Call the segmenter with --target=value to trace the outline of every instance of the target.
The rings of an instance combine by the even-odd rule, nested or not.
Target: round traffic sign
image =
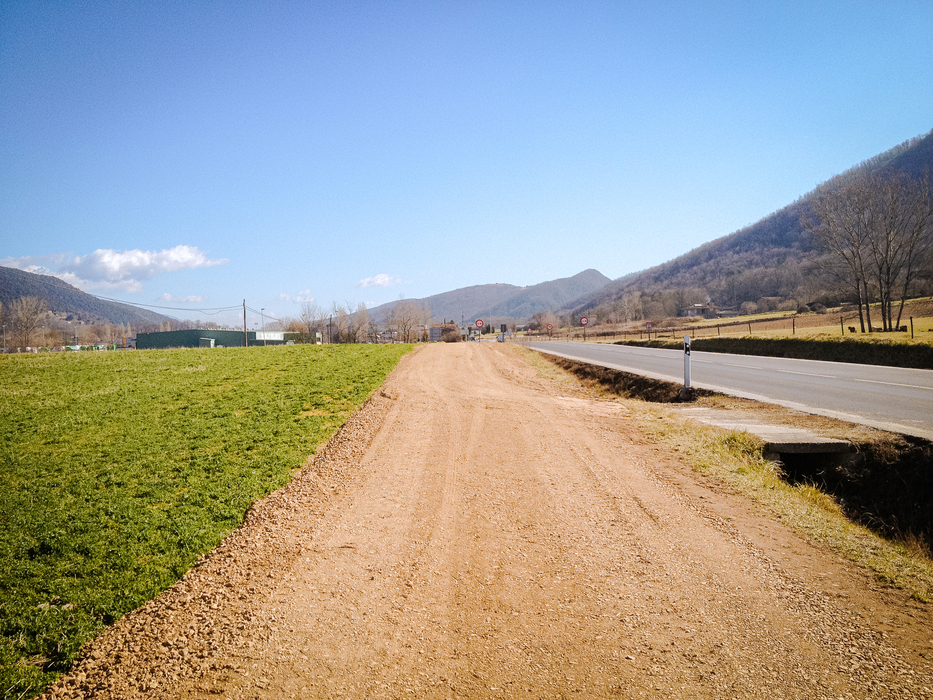
[[[484,321],[481,319],[477,319],[475,322],[476,327],[479,328],[483,328],[484,326]]]
[[[586,326],[588,323],[589,322],[588,317],[581,317],[580,321],[581,325]]]
[[[553,330],[553,325],[551,324],[547,324],[547,330]]]

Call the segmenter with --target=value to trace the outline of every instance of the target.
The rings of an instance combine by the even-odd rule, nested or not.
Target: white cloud
[[[37,274],[53,275],[54,273],[50,267],[56,268],[66,260],[69,256],[62,254],[52,254],[43,256],[26,256],[18,258],[11,258],[0,259],[0,266],[13,268]]]
[[[202,303],[206,300],[205,297],[198,295],[180,296],[176,296],[169,293],[163,293],[159,299],[159,300],[167,302],[184,303]]]
[[[173,248],[160,251],[145,251],[139,250],[119,251],[108,249],[99,249],[85,256],[79,256],[63,266],[64,271],[71,272],[86,280],[115,282],[129,278],[136,279],[148,279],[166,272],[225,264],[227,259],[211,260],[196,247],[180,245]]]
[[[195,246],[180,245],[173,248],[157,251],[99,249],[85,256],[76,256],[69,254],[57,254],[42,256],[28,256],[0,260],[0,265],[11,267],[34,273],[55,276],[85,291],[96,290],[138,292],[143,288],[140,280],[146,280],[166,272],[227,264],[228,259],[210,259]]]
[[[288,293],[279,293],[279,299],[285,302],[299,304],[308,303],[313,303],[315,300],[309,289],[299,292],[294,296]]]
[[[365,278],[359,282],[357,286],[362,287],[389,287],[398,285],[404,283],[401,278],[384,274],[379,274],[372,277]]]
[[[129,279],[116,281],[96,280],[84,280],[70,273],[55,273],[55,275],[72,285],[84,291],[121,291],[131,293],[142,292],[143,286],[140,281],[133,279]]]
[[[283,301],[291,303],[303,304],[304,303],[313,303],[315,300],[309,288],[297,293],[297,295],[293,296],[287,293],[280,293],[279,298]]]

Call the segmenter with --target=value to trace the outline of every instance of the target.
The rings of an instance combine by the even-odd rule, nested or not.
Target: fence
[[[846,315],[794,316],[756,320],[747,320],[728,322],[715,325],[690,326],[682,325],[655,329],[625,330],[621,329],[599,330],[592,328],[553,332],[542,331],[530,332],[525,336],[519,336],[518,340],[555,341],[571,342],[576,341],[605,342],[619,340],[648,340],[661,337],[679,338],[686,333],[695,338],[729,335],[752,335],[756,332],[773,331],[790,331],[791,335],[795,335],[798,329],[833,326],[838,318],[839,332],[843,336],[853,328],[858,332],[858,325],[851,325],[858,317],[858,313]],[[913,317],[909,317],[910,326],[901,326],[914,337]]]

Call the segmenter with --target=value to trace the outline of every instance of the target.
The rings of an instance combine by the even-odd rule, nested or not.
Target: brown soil
[[[86,647],[74,671],[51,689],[47,697],[154,698],[589,698],[708,698],[933,697],[933,617],[929,608],[875,585],[863,572],[802,539],[638,434],[622,406],[547,382],[502,344],[427,345],[405,358],[381,390],[288,486],[253,506],[244,525],[164,595],[118,622]]]

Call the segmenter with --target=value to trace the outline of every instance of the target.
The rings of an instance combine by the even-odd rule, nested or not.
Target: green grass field
[[[110,623],[159,594],[240,524],[250,503],[284,484],[366,399],[411,347],[406,345],[345,345],[9,356],[0,360],[0,609],[0,697],[32,697],[70,666],[81,645]]]

